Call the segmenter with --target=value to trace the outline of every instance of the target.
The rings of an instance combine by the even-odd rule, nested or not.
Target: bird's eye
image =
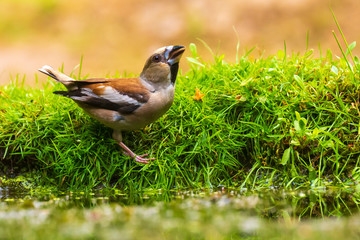
[[[156,62],[160,62],[161,58],[161,56],[157,54],[158,55],[154,55],[153,57],[153,61]]]

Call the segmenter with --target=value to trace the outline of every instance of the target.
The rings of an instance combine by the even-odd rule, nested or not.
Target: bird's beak
[[[176,63],[178,63],[182,55],[185,50],[185,47],[181,45],[174,45],[176,46],[172,46],[166,47],[165,53],[165,57],[168,64],[171,66]]]

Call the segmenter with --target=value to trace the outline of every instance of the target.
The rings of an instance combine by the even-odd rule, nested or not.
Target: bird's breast
[[[155,91],[156,92],[151,93],[150,97],[147,103],[144,104],[133,112],[133,114],[124,117],[127,121],[135,123],[139,123],[140,127],[141,128],[155,121],[159,118],[165,113],[166,113],[173,103],[175,89],[173,85],[169,86],[169,87]]]

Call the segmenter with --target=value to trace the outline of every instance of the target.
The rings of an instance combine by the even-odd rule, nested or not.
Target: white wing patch
[[[121,104],[125,103],[129,104],[142,105],[141,103],[134,99],[126,95],[120,93],[116,90],[111,87],[107,86],[109,87],[105,87],[104,91],[100,97],[101,97],[115,103]]]

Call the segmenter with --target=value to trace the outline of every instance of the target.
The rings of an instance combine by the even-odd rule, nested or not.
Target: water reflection
[[[170,207],[176,207],[194,209],[204,209],[231,210],[250,216],[256,216],[268,219],[291,218],[305,219],[309,218],[349,216],[359,212],[359,203],[360,197],[359,192],[348,190],[342,190],[338,189],[317,191],[307,190],[292,191],[274,190],[270,190],[258,192],[254,191],[244,191],[233,189],[197,190],[175,191],[161,191],[161,190],[137,193],[124,193],[114,189],[108,190],[100,190],[92,192],[49,192],[37,193],[27,192],[23,189],[15,186],[9,187],[0,187],[0,207],[27,208],[46,208],[69,209],[75,208],[79,209],[86,208],[84,209],[93,208],[105,205],[119,205],[120,207],[133,206],[151,207],[160,203]]]

